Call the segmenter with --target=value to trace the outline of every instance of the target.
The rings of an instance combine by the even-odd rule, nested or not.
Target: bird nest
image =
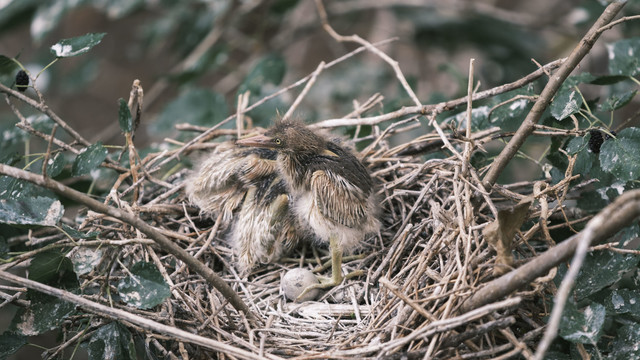
[[[118,259],[111,269],[111,276],[125,276],[127,267],[139,260],[153,260],[170,283],[172,295],[152,312],[136,311],[143,316],[219,342],[220,350],[241,357],[301,356],[307,358],[377,357],[394,358],[475,358],[527,351],[526,344],[539,339],[546,309],[539,296],[553,277],[542,278],[506,300],[469,305],[468,301],[482,284],[508,270],[519,261],[506,254],[514,252],[522,259],[534,256],[539,243],[531,242],[532,233],[522,234],[507,250],[489,242],[492,237],[481,233],[497,218],[498,208],[526,199],[520,192],[534,184],[518,184],[502,187],[490,197],[483,189],[475,169],[469,163],[472,153],[494,138],[497,129],[475,133],[468,137],[452,134],[445,135],[439,128],[403,143],[391,145],[406,132],[424,129],[417,117],[394,122],[383,131],[374,125],[372,135],[343,140],[348,144],[362,148],[358,154],[376,182],[380,201],[382,226],[379,234],[367,238],[358,251],[343,258],[343,272],[363,270],[365,275],[345,280],[341,285],[327,291],[316,301],[297,303],[287,300],[281,292],[281,279],[288,270],[302,267],[321,275],[330,274],[329,250],[304,242],[276,262],[255,267],[247,274],[238,264],[221,217],[205,215],[189,204],[182,189],[190,170],[180,172],[161,185],[147,183],[139,207],[141,217],[168,236],[180,247],[212,269],[229,285],[249,309],[249,314],[234,309],[229,298],[208,284],[194,270],[145,242],[120,246]],[[194,358],[211,356],[207,346],[200,347],[187,338],[175,337],[176,342],[168,342],[149,334],[154,351],[173,353],[187,351]],[[110,228],[108,239],[132,238],[132,229],[108,222],[102,217],[90,217],[84,222],[89,230]],[[102,273],[95,271],[82,278],[86,285],[100,281]],[[191,146],[206,153],[221,143],[217,141]],[[207,131],[208,136],[229,138],[227,130]],[[443,147],[450,149],[453,156],[437,158]],[[527,206],[520,216],[520,224],[529,218]],[[135,312],[131,307],[113,304]],[[259,131],[251,128],[242,133]]]

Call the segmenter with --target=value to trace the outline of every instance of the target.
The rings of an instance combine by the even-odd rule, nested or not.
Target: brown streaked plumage
[[[320,242],[329,242],[332,254],[332,277],[329,281],[314,287],[326,287],[338,285],[343,279],[340,267],[343,251],[351,250],[364,239],[365,235],[377,232],[380,226],[377,215],[373,181],[364,165],[349,151],[332,141],[314,132],[298,121],[287,121],[277,120],[275,126],[264,134],[236,141],[238,145],[272,149],[278,152],[277,161],[279,171],[286,182],[292,199],[292,208],[300,224],[311,230]]]
[[[201,209],[202,213],[210,215],[223,213],[223,223],[229,227],[228,238],[237,257],[240,270],[245,273],[258,263],[270,263],[280,258],[284,252],[294,246],[301,236],[296,226],[296,220],[290,210],[286,184],[277,171],[276,151],[265,149],[236,147],[232,142],[226,142],[221,144],[199,164],[191,177],[187,180],[186,191],[190,201]]]

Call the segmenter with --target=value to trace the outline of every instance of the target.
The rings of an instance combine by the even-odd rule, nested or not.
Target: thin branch
[[[62,128],[77,141],[81,144],[89,147],[90,143],[71,127],[55,113],[44,103],[40,103],[21,93],[17,91],[11,89],[0,83],[0,92],[1,92],[14,97],[34,108],[50,117],[50,118]]]
[[[640,19],[640,15],[636,15],[632,16],[629,16],[623,17],[617,20],[612,22],[605,26],[602,27],[597,31],[601,33],[614,27],[622,23],[627,21],[636,20]]]
[[[302,100],[306,95],[316,81],[317,77],[321,72],[324,69],[325,65],[324,61],[321,61],[317,68],[311,75],[311,77],[299,95],[289,109],[282,118],[284,120],[291,118],[291,117]]]
[[[91,198],[85,194],[74,189],[68,187],[57,181],[36,174],[3,164],[0,164],[0,173],[14,178],[28,181],[51,190],[65,197],[82,204],[94,211],[111,216],[124,222],[136,228],[153,240],[166,251],[185,263],[193,270],[203,277],[210,284],[218,290],[232,305],[237,310],[245,313],[247,317],[256,320],[255,316],[249,309],[236,292],[220,277],[208,267],[194,258],[155,228],[146,223],[134,214],[109,206]]]

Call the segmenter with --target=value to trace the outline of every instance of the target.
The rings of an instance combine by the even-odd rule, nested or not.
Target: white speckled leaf
[[[80,55],[85,53],[98,44],[99,44],[106,33],[89,33],[82,36],[62,40],[51,46],[51,53],[58,57],[70,57]]]
[[[571,81],[567,81],[562,86],[554,98],[550,108],[552,116],[558,120],[561,120],[579,111],[583,101],[579,93],[575,87],[575,82]]]
[[[634,76],[640,72],[640,38],[632,38],[630,39],[626,39],[607,45],[607,47],[609,58],[609,72],[613,75],[623,75]]]
[[[43,299],[39,299],[31,302],[31,305],[27,308],[20,309],[14,320],[16,329],[20,334],[31,336],[38,335],[60,327],[65,318],[70,315],[75,311],[75,304],[56,298],[48,297]]]
[[[149,309],[163,302],[170,294],[170,289],[164,280],[161,274],[154,264],[146,262],[138,262],[130,269],[131,275],[121,280],[118,285],[118,290],[121,296],[126,303],[137,308],[144,309]]]
[[[118,322],[112,322],[99,328],[92,336],[87,346],[88,356],[89,360],[133,360],[137,359],[134,342],[131,334],[129,330]]]
[[[53,226],[57,224],[64,212],[64,208],[59,200],[46,197],[18,197],[10,198],[0,199],[0,223],[19,225],[32,225]]]
[[[600,336],[606,313],[605,307],[597,303],[592,303],[581,311],[577,309],[572,302],[567,302],[567,306],[564,310],[559,330],[559,335],[566,340],[576,343],[593,344],[597,343]]]
[[[76,176],[88,174],[93,170],[98,168],[98,167],[104,160],[107,157],[108,153],[107,149],[100,142],[96,142],[98,143],[91,145],[78,155],[75,160],[72,169],[72,174]]]
[[[636,268],[640,260],[637,256],[626,254],[622,254],[609,251],[596,251],[588,254],[576,280],[575,291],[574,289],[575,298],[579,301],[593,294],[618,281],[628,272]],[[638,227],[634,225],[623,230],[620,235],[620,240],[622,244],[636,238],[639,232]],[[618,245],[619,248],[624,245]]]
[[[610,139],[604,142],[599,155],[601,166],[603,170],[610,173],[619,179],[624,181],[637,179],[640,175],[640,129],[636,128],[628,128],[621,131],[616,135],[616,139]]]

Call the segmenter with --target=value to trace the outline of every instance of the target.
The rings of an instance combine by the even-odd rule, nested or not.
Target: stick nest
[[[529,183],[503,187],[490,198],[482,189],[478,176],[468,162],[472,153],[485,143],[491,141],[498,129],[475,134],[470,139],[454,135],[440,136],[436,131],[416,137],[403,135],[424,127],[415,117],[394,123],[384,131],[373,125],[373,135],[346,141],[362,149],[359,153],[377,183],[381,200],[383,226],[379,235],[368,238],[360,251],[343,260],[343,271],[364,270],[365,276],[346,280],[342,285],[328,291],[316,302],[294,303],[286,301],[280,289],[281,278],[290,268],[303,267],[325,276],[330,273],[328,250],[303,244],[275,263],[255,267],[247,277],[241,277],[230,245],[225,240],[225,230],[215,218],[204,216],[185,199],[183,183],[190,170],[184,169],[162,181],[142,180],[139,204],[132,207],[116,195],[111,199],[121,207],[130,209],[216,272],[237,292],[258,320],[253,321],[233,308],[222,295],[188,267],[140,235],[135,229],[102,215],[89,212],[82,229],[101,232],[99,238],[116,242],[104,245],[100,264],[81,278],[82,288],[101,288],[101,292],[91,299],[108,305],[106,286],[116,293],[115,280],[127,276],[129,267],[141,260],[155,263],[171,287],[172,295],[154,309],[144,312],[116,300],[113,305],[162,323],[243,349],[258,356],[320,358],[334,357],[437,358],[485,358],[530,351],[529,346],[539,339],[547,310],[540,296],[552,278],[542,279],[508,299],[462,312],[462,305],[483,283],[509,270],[510,266],[534,255],[549,244],[533,237],[535,231],[524,234],[514,230],[515,238],[504,246],[515,258],[502,258],[500,248],[488,243],[482,230],[495,220],[497,210],[523,199],[533,186]],[[137,328],[153,351],[179,354],[185,351],[193,358],[209,358],[213,351],[179,338],[172,341]],[[453,152],[440,151],[444,146],[455,151],[455,156],[440,158],[433,155]],[[525,211],[522,221],[541,214]],[[154,162],[169,157],[168,153],[154,157]],[[214,141],[198,147],[217,146]]]

